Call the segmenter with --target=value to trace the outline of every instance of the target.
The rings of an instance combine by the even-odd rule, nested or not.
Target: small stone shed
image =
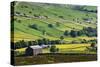
[[[27,48],[26,48],[25,52],[26,56],[38,55],[38,54],[42,53],[42,47],[38,46],[31,46]]]

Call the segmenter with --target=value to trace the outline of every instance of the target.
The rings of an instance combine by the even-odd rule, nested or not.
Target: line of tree
[[[36,40],[34,41],[26,41],[22,40],[15,43],[11,42],[11,49],[15,49],[24,48],[30,46],[39,45],[40,46],[45,45],[49,45],[62,44],[63,43],[64,44],[68,43],[63,40],[65,38],[62,36],[61,35],[60,40],[50,40],[45,38]],[[97,39],[89,40],[82,39],[82,40],[79,41],[81,42],[74,41],[76,40],[69,42],[72,43],[97,43]]]
[[[52,45],[50,49],[51,54],[52,53],[55,53],[59,51],[59,47],[58,49],[55,45]]]
[[[39,39],[34,41],[26,41],[22,40],[15,43],[12,43],[12,44],[11,48],[14,49],[24,48],[29,46],[40,45],[38,46],[45,45],[50,45],[57,44],[61,44],[60,40],[51,40],[44,38],[43,39]],[[14,45],[14,46],[13,47],[13,45]]]
[[[90,12],[97,13],[97,9],[86,9],[85,6],[80,6],[76,5],[78,6],[74,6],[74,9],[86,12]]]
[[[68,36],[75,37],[84,35],[90,37],[98,36],[97,35],[97,28],[88,27],[84,27],[82,30],[78,30],[78,31],[74,29],[70,31],[66,30],[65,30],[63,34],[64,36]],[[30,27],[30,28],[41,31],[43,34],[44,36],[46,33],[46,31],[38,26],[37,24],[33,24],[28,26]],[[53,28],[55,26],[52,24],[48,24],[48,27]],[[56,25],[59,26],[59,22],[57,22]]]
[[[83,29],[78,31],[74,30],[68,31],[66,30],[64,33],[65,36],[69,36],[74,37],[85,35],[84,36],[92,37],[97,36],[97,29],[95,28],[89,27],[85,27],[87,28],[83,28]]]

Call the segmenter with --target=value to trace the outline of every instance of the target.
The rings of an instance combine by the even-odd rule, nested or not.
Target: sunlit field
[[[62,44],[60,45],[55,45],[57,49],[58,48],[59,48],[59,52],[57,53],[79,53],[92,54],[96,54],[96,52],[88,51],[86,47],[90,47],[90,44]],[[25,49],[27,48],[22,48],[14,50],[16,51],[23,54],[25,53]],[[50,48],[48,47],[49,48],[45,48],[41,51],[44,53],[50,53]]]

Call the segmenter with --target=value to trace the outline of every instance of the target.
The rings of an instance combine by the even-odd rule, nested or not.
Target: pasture
[[[57,53],[50,53],[50,48],[45,48],[43,49],[43,53],[33,56],[15,56],[15,65],[31,65],[36,64],[34,65],[39,64],[45,64],[58,63],[73,62],[78,62],[82,61],[80,62],[91,61],[96,61],[97,60],[97,56],[96,52],[90,51],[89,51],[85,48],[90,46],[90,44],[65,44],[57,45],[56,43],[56,48],[59,48],[59,52]],[[21,53],[19,54],[24,54],[26,48],[20,48],[22,49],[17,49],[14,51],[18,51]]]
[[[63,44],[57,45],[58,44],[54,45],[57,46],[55,47],[59,49],[58,53],[77,53],[90,54],[95,54],[97,53],[93,51],[89,51],[86,47],[89,47],[91,45],[89,44]],[[14,51],[18,53],[18,55],[23,54],[25,54],[25,49],[27,48],[19,48],[21,49],[17,49]],[[50,53],[50,47],[46,48],[43,48],[42,53]]]
[[[11,41],[11,51],[12,51],[11,55],[15,55],[11,58],[14,58],[15,64],[13,65],[20,65],[37,64],[42,64],[66,62],[72,62],[89,61],[93,61],[97,60],[97,50],[95,46],[91,47],[91,43],[93,46],[94,44],[97,45],[97,7],[95,6],[80,6],[76,5],[54,4],[33,3],[27,2],[14,2],[14,4],[10,7],[13,8],[14,8],[14,12],[11,13],[11,14],[13,13],[13,18],[11,18],[11,36],[12,34]],[[32,48],[31,46],[36,46],[34,45],[39,45],[40,49],[41,47],[41,52],[35,55],[34,54],[37,51],[33,50],[26,51],[27,47],[29,47],[30,45],[30,50]],[[31,53],[29,52],[33,53],[33,56],[32,55],[28,55],[25,53]],[[95,51],[88,49],[89,48],[95,48]],[[52,52],[52,50],[51,50],[52,46],[54,47]],[[48,46],[44,48],[43,45],[45,46],[48,45]]]

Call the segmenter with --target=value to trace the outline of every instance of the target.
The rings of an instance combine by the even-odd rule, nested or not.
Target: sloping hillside
[[[67,5],[55,4],[51,4],[45,3],[47,4],[37,3],[19,2],[15,2],[14,7],[14,21],[10,23],[14,23],[14,39],[16,39],[13,41],[23,40],[21,39],[28,40],[34,40],[44,38],[44,37],[49,39],[56,40],[54,39],[59,39],[60,36],[63,36],[64,31],[68,31],[73,30],[73,29],[79,31],[77,30],[81,30],[85,27],[89,27],[96,28],[97,21],[95,20],[97,20],[96,13],[97,13],[96,11],[96,7],[94,6],[83,6]],[[93,11],[92,9],[93,7]]]

